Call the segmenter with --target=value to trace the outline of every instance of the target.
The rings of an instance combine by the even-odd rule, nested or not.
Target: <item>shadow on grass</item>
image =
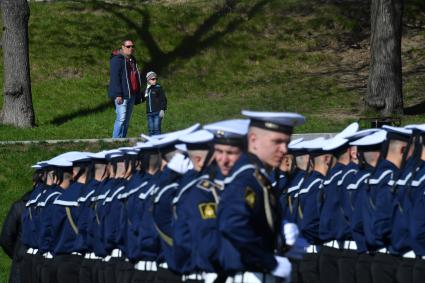
[[[87,108],[72,112],[71,113],[59,116],[51,120],[50,123],[57,126],[64,124],[69,121],[79,117],[87,116],[102,112],[109,108],[113,108],[114,106],[113,102],[108,100],[104,102],[93,108]]]
[[[121,19],[130,29],[134,29],[147,47],[149,51],[151,60],[149,62],[145,62],[142,71],[143,75],[152,69],[160,73],[164,70],[174,61],[178,59],[188,59],[198,54],[203,50],[227,34],[233,32],[245,21],[256,15],[269,0],[261,0],[253,4],[249,9],[237,12],[243,13],[245,17],[241,16],[229,22],[224,29],[212,33],[205,37],[205,35],[213,29],[221,19],[234,10],[238,2],[233,0],[226,0],[225,4],[219,7],[199,25],[194,33],[183,38],[180,44],[171,51],[166,53],[161,50],[150,31],[151,17],[147,10],[132,6],[124,6],[117,4],[98,1],[93,1],[92,4],[96,9],[100,9],[108,12]],[[79,117],[91,115],[95,113],[104,111],[111,106],[111,102],[108,101],[92,109],[84,109],[54,118],[51,123],[55,125],[61,125],[71,120]],[[140,24],[127,16],[123,10],[130,9],[138,12],[142,19]]]
[[[239,25],[260,12],[262,7],[267,4],[270,0],[261,0],[254,3],[251,7],[246,10],[236,11],[240,14],[244,14],[246,17],[241,16],[229,22],[223,30],[214,32],[205,37],[205,34],[209,33],[219,22],[223,18],[230,12],[234,11],[238,2],[233,0],[226,0],[223,6],[222,4],[198,26],[194,33],[183,38],[180,44],[171,51],[167,52],[162,51],[150,31],[151,21],[151,16],[147,10],[138,7],[130,6],[122,6],[118,4],[108,3],[100,1],[93,1],[92,3],[96,9],[101,9],[110,13],[119,18],[131,29],[135,30],[140,38],[149,50],[151,61],[145,62],[142,71],[143,75],[151,70],[161,73],[174,61],[178,59],[188,59],[200,53],[203,49],[207,48],[225,35],[234,31],[239,27]],[[122,9],[130,9],[138,12],[141,17],[141,24],[128,17]]]
[[[425,101],[422,102],[417,104],[409,107],[404,108],[404,114],[407,115],[416,115],[425,114]]]

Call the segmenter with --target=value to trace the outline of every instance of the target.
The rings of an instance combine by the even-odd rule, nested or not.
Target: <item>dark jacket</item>
[[[115,99],[117,97],[121,97],[127,99],[133,96],[136,96],[136,100],[141,98],[140,90],[138,93],[132,93],[131,91],[129,77],[129,67],[127,63],[123,54],[118,49],[112,52],[110,60],[110,79],[108,89],[108,95],[111,99]],[[131,56],[130,60],[134,60],[137,71],[137,76],[139,85],[139,89],[141,89],[140,73],[137,67],[137,63],[135,58]]]
[[[161,86],[159,84],[153,85],[152,85],[148,87],[145,91],[145,95],[142,100],[146,100],[146,112],[149,113],[154,112],[158,112],[161,110],[167,110],[167,101],[165,93]]]
[[[0,240],[0,245],[8,256],[13,259],[9,275],[8,283],[17,283],[21,282],[21,275],[22,261],[26,251],[26,247],[22,244],[21,239],[21,229],[22,231],[21,216],[25,209],[25,205],[29,198],[31,192],[27,192],[21,199],[13,203],[4,221],[1,233]]]
[[[25,205],[29,197],[29,193],[26,193],[21,199],[13,203],[4,221],[1,233],[0,240],[0,245],[8,256],[11,258],[21,257],[25,252],[25,248],[21,242],[21,215],[25,208]]]

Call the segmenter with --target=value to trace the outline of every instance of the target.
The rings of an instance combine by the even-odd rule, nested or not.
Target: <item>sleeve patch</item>
[[[245,202],[249,207],[254,208],[256,200],[256,196],[254,191],[253,190],[253,189],[248,186],[245,190]]]
[[[202,219],[206,220],[210,219],[214,219],[217,217],[216,214],[216,208],[217,204],[215,203],[211,203],[202,203],[198,205],[199,209]]]

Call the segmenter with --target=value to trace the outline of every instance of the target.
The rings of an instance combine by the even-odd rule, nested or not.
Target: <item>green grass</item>
[[[169,100],[169,108],[163,126],[164,130],[174,130],[196,122],[204,123],[224,118],[239,117],[240,110],[245,108],[292,111],[298,111],[314,119],[299,131],[336,131],[348,120],[356,120],[362,113],[361,92],[349,90],[337,78],[338,70],[330,74],[323,73],[324,63],[337,64],[340,59],[337,52],[327,52],[330,46],[344,47],[344,38],[360,30],[359,26],[365,24],[355,17],[358,10],[349,15],[341,5],[312,3],[308,1],[292,0],[251,1],[245,0],[238,3],[231,9],[220,10],[224,1],[199,2],[187,1],[182,4],[138,4],[134,0],[132,6],[120,6],[94,1],[65,1],[50,3],[31,3],[30,32],[30,55],[33,98],[37,127],[33,129],[16,129],[6,126],[0,126],[0,140],[31,140],[106,137],[111,136],[114,111],[106,96],[106,86],[108,82],[108,60],[110,52],[118,46],[122,38],[133,38],[136,43],[136,55],[145,72],[151,69],[158,71]],[[147,130],[144,105],[136,106],[128,135],[134,137]],[[412,81],[407,81],[405,87],[408,97],[425,98],[420,90],[423,73]],[[329,113],[333,114],[331,118],[325,116]],[[419,57],[423,59],[425,55],[421,53]]]
[[[368,56],[359,56],[366,50],[369,33],[369,13],[366,1],[349,1],[339,4],[328,1],[296,0],[240,0],[234,7],[222,9],[224,1],[190,1],[162,1],[149,4],[134,0],[126,2],[131,6],[121,6],[95,1],[60,1],[49,3],[30,3],[31,14],[29,27],[32,91],[37,127],[32,129],[19,129],[0,125],[0,140],[32,140],[110,137],[115,114],[106,94],[110,51],[118,47],[121,39],[132,38],[136,45],[136,56],[145,73],[150,70],[157,71],[170,103],[163,125],[165,131],[180,129],[196,122],[205,123],[227,118],[239,118],[241,109],[299,112],[307,116],[307,123],[298,132],[334,132],[363,115],[362,102],[368,69],[353,70],[357,59],[367,64]],[[0,146],[0,197],[3,203],[0,207],[0,224],[12,202],[30,187],[32,171],[29,166],[37,161],[71,149],[97,150],[111,145],[62,144],[46,145],[28,146]],[[422,0],[407,0],[406,4],[404,40],[408,44],[403,49],[405,107],[413,106],[424,102],[425,30],[416,24],[425,22]],[[146,131],[145,105],[135,107],[129,131],[130,138]],[[4,254],[0,254],[0,282],[5,282],[9,264]],[[425,114],[403,116],[403,124],[424,122]],[[354,43],[367,44],[360,50],[349,47]],[[0,89],[3,88],[3,69],[0,65]],[[3,101],[0,93],[0,108]]]

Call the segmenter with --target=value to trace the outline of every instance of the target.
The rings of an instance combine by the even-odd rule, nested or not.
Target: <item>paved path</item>
[[[70,143],[92,143],[103,142],[107,143],[120,142],[131,142],[135,143],[142,140],[142,138],[136,138],[128,138],[114,139],[110,138],[94,139],[77,139],[55,140],[41,140],[19,141],[0,141],[0,145],[7,145],[28,144],[34,144],[45,143],[49,144]],[[326,138],[329,138],[335,135],[335,133],[306,133],[304,134],[294,134],[292,139],[296,139],[302,137],[306,140],[313,139],[317,137],[322,136]]]

